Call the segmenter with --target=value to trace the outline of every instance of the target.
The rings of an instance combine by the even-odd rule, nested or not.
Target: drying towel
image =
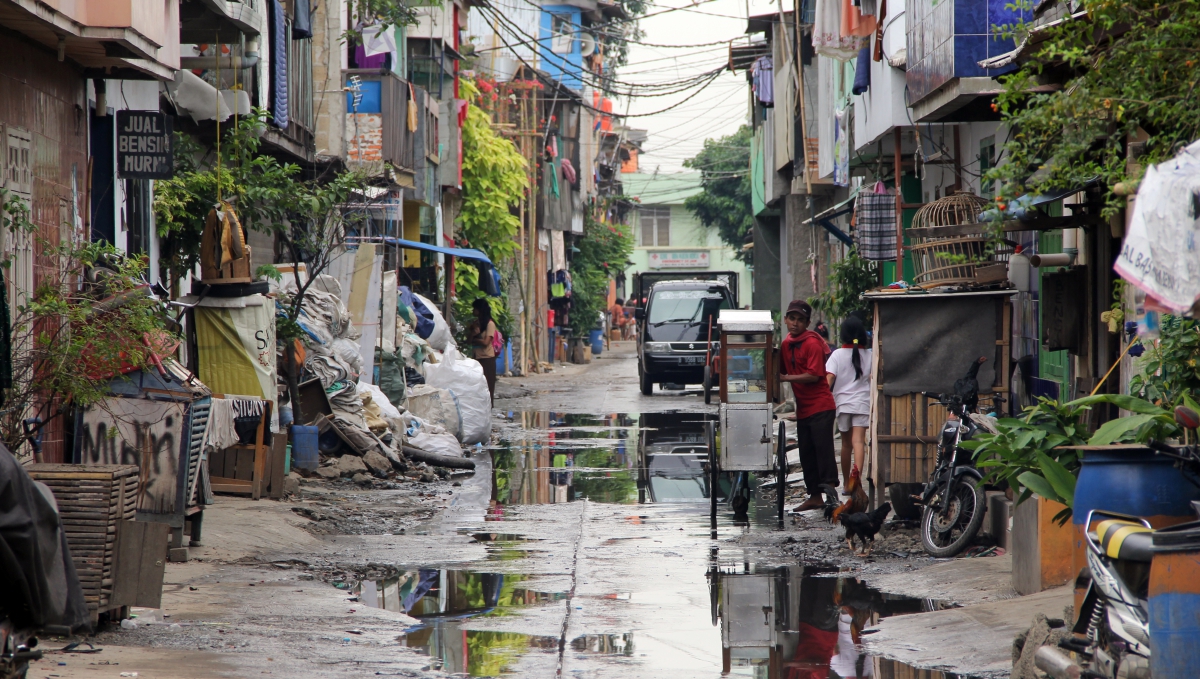
[[[863,192],[858,195],[856,203],[856,242],[859,256],[867,260],[884,261],[896,259],[896,221],[895,216],[896,200],[895,195]]]
[[[866,41],[860,36],[843,34],[843,0],[817,0],[814,15],[813,35],[812,40],[815,52],[820,55],[843,61],[856,57],[859,51]],[[850,8],[857,13],[858,9]],[[848,0],[845,4],[849,6]]]
[[[205,445],[217,450],[223,450],[238,443],[239,437],[235,429],[234,421],[237,416],[233,408],[233,401],[222,398],[212,398],[211,403]]]
[[[864,46],[860,51],[856,61],[856,67],[854,80],[852,91],[853,95],[861,95],[868,91],[870,87],[870,75],[871,51],[870,47]]]

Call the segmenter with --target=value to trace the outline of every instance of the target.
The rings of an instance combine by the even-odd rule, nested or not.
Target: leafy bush
[[[1194,394],[1200,393],[1200,324],[1195,320],[1165,314],[1162,319],[1160,337],[1158,341],[1150,345],[1142,359],[1137,363],[1138,373],[1131,378],[1130,391],[1146,400],[1166,406],[1179,405],[1185,396],[1192,398]]]

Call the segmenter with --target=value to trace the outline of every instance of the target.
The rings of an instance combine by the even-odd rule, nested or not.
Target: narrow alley
[[[106,668],[156,677],[319,676],[713,677],[917,677],[915,667],[939,669],[919,677],[1007,677],[1011,639],[1032,620],[1034,609],[1059,616],[1072,595],[1061,590],[1008,609],[1010,557],[939,561],[927,558],[902,526],[885,532],[873,556],[862,559],[843,547],[842,532],[811,511],[779,527],[773,501],[762,492],[742,522],[722,503],[712,531],[704,459],[704,420],[714,417],[697,390],[639,393],[632,344],[614,342],[614,349],[586,365],[567,365],[548,375],[502,380],[494,415],[499,435],[490,449],[474,451],[475,472],[415,486],[365,490],[348,481],[304,480],[298,495],[283,503],[225,500],[207,510],[205,546],[192,548],[192,561],[168,565],[161,610],[142,610],[129,629],[116,628],[88,641],[103,649],[93,655],[51,654],[31,667],[36,676],[93,677]],[[953,614],[963,606],[956,649],[937,648],[936,625],[893,632],[885,624],[909,616]],[[880,655],[859,643],[882,637]]]

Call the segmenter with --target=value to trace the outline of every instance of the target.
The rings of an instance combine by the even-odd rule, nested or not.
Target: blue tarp
[[[426,243],[395,238],[396,237],[386,237],[372,238],[370,242],[380,240],[384,243],[406,249],[422,250],[439,253],[470,261],[477,265],[480,270],[479,285],[481,290],[490,296],[497,297],[502,295],[499,287],[500,277],[489,257],[480,250],[465,248],[449,248]]]

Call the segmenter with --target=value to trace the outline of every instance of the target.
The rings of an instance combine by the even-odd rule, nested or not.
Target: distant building
[[[670,175],[630,173],[622,175],[625,195],[638,200],[631,222],[634,230],[635,248],[631,259],[633,263],[626,271],[626,276],[648,271],[677,271],[682,272],[733,271],[738,273],[739,283],[738,298],[741,305],[751,304],[750,269],[741,261],[735,258],[735,250],[721,240],[717,230],[705,227],[696,216],[684,206],[685,199],[702,191],[700,173]]]

